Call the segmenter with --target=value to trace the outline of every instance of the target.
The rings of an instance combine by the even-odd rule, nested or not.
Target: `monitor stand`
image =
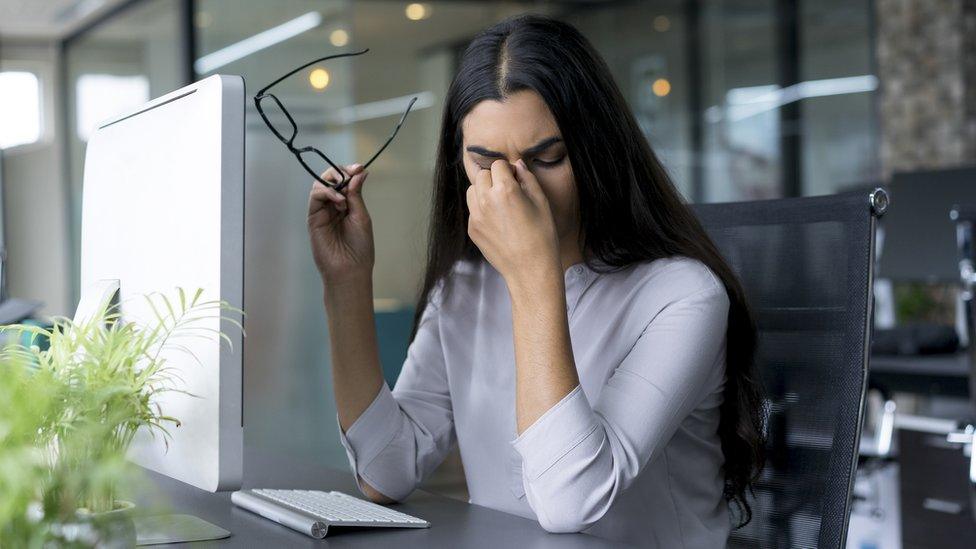
[[[231,532],[195,516],[182,514],[140,515],[136,512],[131,518],[134,526],[137,546],[179,543],[223,539],[230,536]],[[102,313],[107,307],[118,303],[121,281],[117,279],[100,280],[91,287],[85,290],[81,298],[73,319],[74,323],[83,323]]]
[[[171,515],[137,516],[132,517],[135,528],[137,546],[191,542],[223,539],[228,537],[232,534],[226,530],[194,516],[182,514],[171,514]]]

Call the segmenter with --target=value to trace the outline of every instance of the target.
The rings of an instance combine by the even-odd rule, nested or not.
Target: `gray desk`
[[[548,534],[534,521],[418,490],[405,501],[393,508],[428,520],[431,524],[430,529],[350,529],[332,528],[324,540],[316,540],[234,506],[230,500],[230,492],[209,493],[147,471],[151,485],[157,489],[157,493],[146,497],[163,496],[172,507],[172,512],[196,515],[233,533],[228,539],[198,544],[202,546],[253,547],[395,547],[399,549],[417,548],[516,547],[537,549],[552,548],[591,548],[622,547],[621,544],[585,534]],[[290,460],[287,456],[251,451],[245,455],[245,488],[269,487],[338,490],[354,495],[360,495],[350,472]]]

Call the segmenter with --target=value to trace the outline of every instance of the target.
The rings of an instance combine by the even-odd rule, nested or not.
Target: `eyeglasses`
[[[314,64],[337,58],[360,55],[369,52],[368,48],[361,51],[333,55],[313,60],[289,72],[258,91],[254,98],[254,102],[259,114],[276,137],[281,140],[308,173],[321,183],[340,192],[352,179],[320,150],[314,146],[296,147],[294,143],[298,133],[297,126],[292,116],[277,97],[271,93],[267,93],[270,88],[298,72]],[[389,137],[376,153],[363,164],[363,169],[369,166],[390,143],[397,134],[412,106],[418,100],[415,96],[409,103],[405,111]],[[342,180],[338,183],[327,181],[320,176],[321,172],[311,166],[321,166],[321,160],[341,175]]]

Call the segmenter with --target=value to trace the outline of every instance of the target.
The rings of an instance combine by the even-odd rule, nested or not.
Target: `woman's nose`
[[[506,159],[502,158],[499,158],[492,162],[492,165],[493,163],[499,161],[506,162],[510,171],[515,172],[515,164],[517,163],[518,159],[519,158],[515,158],[515,159],[510,161]]]

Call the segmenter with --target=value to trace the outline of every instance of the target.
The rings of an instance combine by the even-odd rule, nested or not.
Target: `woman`
[[[436,165],[427,268],[406,362],[392,392],[382,379],[373,321],[371,276],[374,263],[371,223],[361,192],[367,176],[357,164],[345,168],[353,178],[344,195],[317,182],[310,194],[308,222],[314,257],[323,279],[332,350],[334,387],[341,437],[361,490],[375,502],[404,499],[458,443],[472,502],[535,519],[549,532],[587,532],[613,540],[666,547],[724,547],[732,523],[750,519],[745,493],[762,465],[760,397],[752,367],[755,332],[740,285],[678,193],[646,141],[604,63],[586,39],[570,25],[538,16],[521,16],[501,22],[478,35],[467,48],[447,97]]]

